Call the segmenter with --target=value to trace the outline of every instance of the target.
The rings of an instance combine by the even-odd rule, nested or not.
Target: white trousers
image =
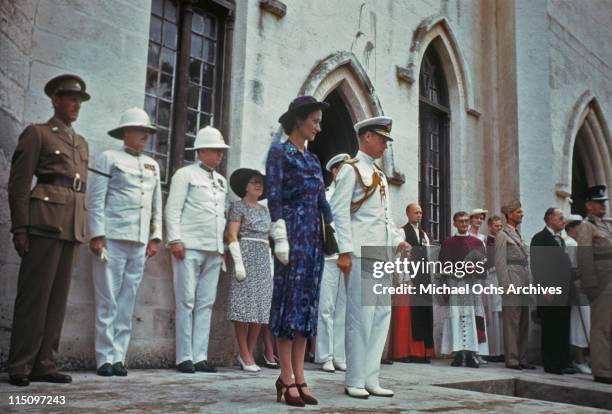
[[[380,363],[388,333],[391,316],[391,303],[390,296],[374,295],[372,289],[375,283],[390,284],[373,278],[371,274],[362,275],[361,266],[362,258],[352,255],[352,268],[347,287],[346,326],[346,353],[347,359],[346,386],[362,388],[379,386],[379,379]]]
[[[208,359],[208,346],[212,311],[216,296],[222,261],[222,257],[218,252],[189,249],[185,249],[185,257],[182,261],[172,256],[173,277],[176,307],[176,364],[189,360],[195,363]]]
[[[146,245],[138,242],[107,239],[105,243],[107,260],[103,262],[99,257],[92,257],[92,268],[96,307],[95,334],[95,347],[97,368],[106,363],[124,362],[130,339],[132,327],[132,319],[137,291],[143,276],[145,259]]]
[[[316,362],[321,363],[331,360],[341,363],[345,363],[345,327],[346,305],[346,289],[343,275],[338,267],[336,259],[325,259],[324,269],[321,282],[318,315],[316,347],[316,353],[315,358]]]

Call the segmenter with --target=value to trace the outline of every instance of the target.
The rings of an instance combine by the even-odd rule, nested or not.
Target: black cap
[[[589,201],[605,201],[609,199],[605,194],[606,188],[606,186],[602,185],[597,185],[589,188],[588,188],[586,196],[586,200]]]
[[[279,117],[278,121],[282,124],[286,123],[290,119],[294,117],[297,111],[306,108],[310,108],[314,111],[320,109],[322,110],[327,108],[330,106],[327,102],[317,101],[314,97],[310,96],[298,96],[289,104],[288,110]]]
[[[251,178],[255,176],[259,176],[263,178],[264,182],[264,186],[262,195],[257,199],[262,200],[266,198],[265,177],[262,173],[257,170],[246,168],[241,168],[236,170],[231,174],[230,179],[230,186],[233,191],[238,197],[243,198],[246,194],[246,188]]]
[[[72,74],[65,74],[55,77],[47,82],[44,89],[45,94],[51,98],[57,95],[67,94],[70,93],[79,95],[84,102],[90,99],[90,95],[86,91],[86,83],[79,77]]]

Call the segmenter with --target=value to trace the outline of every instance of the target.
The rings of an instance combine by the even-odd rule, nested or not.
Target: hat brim
[[[146,130],[149,134],[153,134],[157,132],[156,128],[151,126],[147,126],[140,124],[131,124],[127,123],[129,124],[124,124],[117,127],[108,131],[108,133],[111,137],[122,140],[123,138],[123,130],[126,128],[136,128]]]
[[[305,104],[289,110],[284,113],[279,117],[278,122],[282,124],[288,123],[288,121],[292,119],[296,115],[297,111],[306,110],[313,112],[317,110],[323,110],[328,109],[330,105],[326,102],[320,101],[322,102],[313,102]]]
[[[44,92],[49,98],[53,98],[53,96],[59,96],[69,94],[74,94],[80,96],[82,101],[86,101],[90,100],[91,96],[87,93],[81,90],[77,90],[71,91],[69,90],[65,91],[60,91],[54,94],[54,88],[56,84],[63,81],[67,79],[76,79],[80,84],[81,82],[85,86],[85,82],[79,77],[75,75],[60,75],[50,80],[46,83],[44,88]],[[82,88],[85,89],[85,87]]]
[[[597,198],[591,198],[588,200],[586,201],[608,201],[609,199],[609,197],[599,197]]]
[[[265,175],[258,171],[253,169],[245,168],[241,168],[236,170],[231,174],[230,179],[230,186],[233,192],[240,198],[244,198],[246,194],[246,188],[250,179],[254,176],[259,176],[263,178],[263,189],[262,194],[257,200],[262,200],[266,198],[266,194]]]
[[[229,145],[225,144],[213,144],[209,145],[185,148],[185,150],[189,150],[208,149],[229,149],[230,147]]]
[[[387,140],[391,142],[395,140],[389,135],[389,133],[383,130],[378,130],[374,129],[376,130],[371,130],[376,133],[382,136],[387,139]]]

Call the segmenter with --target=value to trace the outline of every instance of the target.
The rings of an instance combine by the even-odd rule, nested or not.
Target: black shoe
[[[211,365],[207,362],[207,360],[197,362],[194,366],[195,370],[197,371],[204,372],[213,373],[217,372],[217,368]]]
[[[381,364],[389,365],[393,365],[394,361],[390,359],[386,359],[385,358],[381,359]]]
[[[118,362],[114,364],[113,363],[112,370],[113,375],[118,376],[127,376],[128,371],[125,367],[122,362]]]
[[[546,369],[545,367],[544,371],[547,373],[557,375],[563,375],[563,370],[561,369]]]
[[[475,368],[479,368],[479,364],[477,360],[476,359],[475,355],[473,352],[469,352],[466,357],[466,367]]]
[[[109,377],[113,375],[113,368],[111,364],[107,362],[108,363],[105,363],[97,369],[97,375],[105,377]]]
[[[190,360],[186,360],[188,361],[184,361],[177,365],[177,370],[183,373],[194,373],[195,371],[194,365],[192,361]]]
[[[520,367],[523,369],[531,370],[535,370],[537,366],[529,364],[525,363],[526,364],[520,364]]]
[[[11,375],[9,378],[9,382],[11,385],[23,387],[27,386],[31,383],[27,375]]]
[[[463,356],[463,352],[456,352],[453,360],[450,365],[454,367],[459,367],[463,365],[463,360],[464,360]]]
[[[575,369],[570,367],[567,367],[563,369],[562,372],[564,375],[572,375],[577,373],[579,372]]]
[[[516,370],[521,370],[523,369],[521,365],[506,365],[506,368]]]
[[[597,382],[609,384],[612,384],[612,378],[608,377],[606,377],[594,376],[594,381]]]
[[[44,375],[36,376],[31,375],[29,378],[31,382],[39,382],[62,383],[71,383],[72,381],[71,376],[57,372],[53,373]]]

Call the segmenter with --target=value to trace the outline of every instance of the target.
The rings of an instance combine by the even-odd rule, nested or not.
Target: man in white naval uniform
[[[92,261],[93,278],[96,303],[95,341],[97,372],[99,376],[128,375],[124,365],[132,328],[132,318],[137,291],[143,276],[146,257],[155,256],[162,237],[162,204],[159,167],[156,161],[142,153],[150,134],[155,132],[145,111],[138,108],[130,108],[122,114],[119,126],[108,132],[110,136],[125,141],[121,149],[104,151],[97,159],[91,176],[88,195],[90,240],[90,249],[95,256]]]
[[[212,310],[216,296],[218,282],[223,261],[223,236],[226,223],[227,197],[227,181],[223,176],[214,170],[221,162],[226,151],[229,147],[218,130],[209,126],[198,131],[192,150],[196,151],[198,162],[181,168],[173,176],[165,211],[165,219],[168,244],[171,251],[176,308],[176,362],[178,371],[186,373],[203,372],[216,372],[216,368],[208,363],[208,347]]]
[[[393,222],[389,205],[388,184],[384,174],[374,161],[382,156],[387,146],[387,142],[392,140],[390,134],[392,123],[391,118],[382,116],[364,120],[354,125],[359,138],[360,149],[355,158],[342,164],[336,178],[336,187],[330,203],[335,222],[339,248],[338,266],[347,277],[346,340],[347,368],[345,393],[356,398],[366,398],[370,395],[392,397],[394,392],[381,387],[379,383],[380,362],[388,332],[391,313],[390,298],[365,291],[373,280],[371,275],[362,275],[361,262],[370,258],[362,257],[361,247],[366,246],[385,246],[385,260],[392,260],[389,250],[394,249],[404,251],[410,246],[405,241]],[[365,295],[370,303],[362,303],[362,283]]]
[[[338,254],[325,257],[324,271],[322,277],[318,313],[315,362],[322,364],[322,370],[328,372],[335,372],[335,370],[346,371],[345,352],[345,326],[346,304],[346,289],[341,271],[337,266]],[[342,162],[350,159],[350,154],[341,153],[332,157],[326,164],[326,168],[332,175],[332,181],[326,192],[326,199],[330,201],[335,189],[335,178]]]

